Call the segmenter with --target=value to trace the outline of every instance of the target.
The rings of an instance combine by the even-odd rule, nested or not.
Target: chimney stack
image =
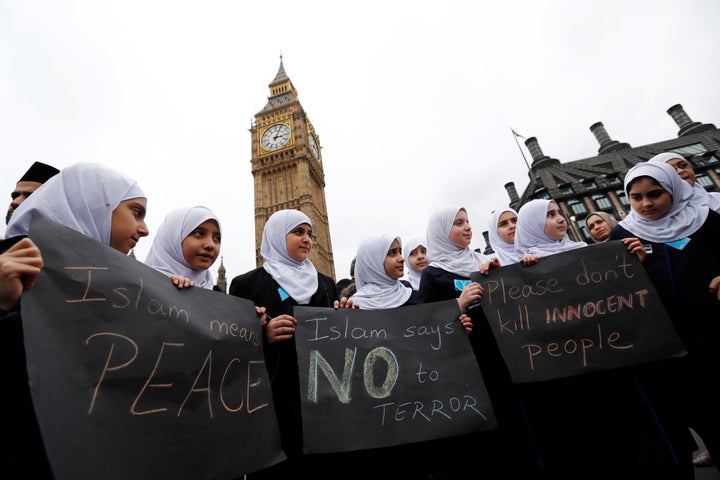
[[[537,137],[531,137],[526,139],[525,143],[533,159],[533,163],[534,163],[545,156],[542,151],[536,138]]]
[[[511,205],[512,204],[517,203],[519,200],[519,196],[516,189],[514,182],[509,182],[504,185],[504,186],[509,196]]]
[[[485,249],[482,254],[489,255],[495,252],[494,251],[490,243],[489,236],[489,231],[483,231],[482,234],[487,247]]]
[[[536,138],[537,137],[530,137],[524,142],[529,151],[533,159],[531,170],[528,174],[533,179],[537,169],[556,166],[560,164],[559,160],[550,158],[543,153]]]
[[[681,137],[686,135],[698,133],[709,130],[714,130],[716,127],[712,124],[702,124],[699,122],[693,122],[684,110],[681,104],[676,104],[668,109],[667,112],[673,119],[680,129],[677,135]]]
[[[629,144],[620,142],[616,140],[612,140],[608,134],[602,122],[597,122],[590,127],[591,131],[596,138],[601,147],[598,150],[598,154],[602,154],[625,149],[631,148]]]

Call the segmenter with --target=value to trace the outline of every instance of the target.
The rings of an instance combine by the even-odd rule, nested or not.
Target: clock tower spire
[[[264,108],[255,115],[255,120],[250,130],[252,141],[251,169],[254,179],[254,199],[256,265],[261,266],[263,262],[260,250],[263,228],[270,215],[281,209],[297,209],[306,214],[312,221],[314,244],[309,257],[318,271],[334,278],[335,274],[325,194],[325,181],[319,137],[298,99],[298,94],[284,67],[282,54],[276,76],[269,85],[270,95]]]

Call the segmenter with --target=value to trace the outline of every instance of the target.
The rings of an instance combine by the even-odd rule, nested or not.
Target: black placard
[[[298,321],[296,336],[302,403],[304,450],[309,453],[325,453],[382,447],[446,437],[494,428],[496,424],[494,413],[467,335],[458,319],[459,309],[455,300],[381,310],[369,310],[296,307],[294,313]]]
[[[627,251],[627,247],[618,240],[543,257],[536,265],[524,266],[519,263],[491,270],[489,275],[472,274],[471,279],[483,285],[484,294],[480,304],[489,322],[514,381],[518,383],[540,381],[644,363],[686,354],[684,347],[648,276],[638,259]]]
[[[231,479],[284,460],[263,354],[261,327],[251,301],[200,288],[177,289],[166,276],[125,255],[80,234],[42,218],[32,222],[29,237],[40,247],[45,265],[34,287],[21,297],[29,377],[33,399],[51,465],[57,479],[101,478],[106,479]]]

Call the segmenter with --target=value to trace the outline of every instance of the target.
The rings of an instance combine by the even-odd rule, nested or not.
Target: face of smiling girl
[[[207,220],[196,227],[182,242],[182,249],[183,255],[188,265],[195,270],[205,270],[211,267],[219,254],[221,239],[218,225],[215,220]]]

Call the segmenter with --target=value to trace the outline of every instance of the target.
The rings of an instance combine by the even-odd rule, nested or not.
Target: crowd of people
[[[720,194],[710,193],[696,183],[690,162],[671,151],[630,168],[623,183],[631,208],[622,221],[603,211],[589,213],[585,222],[594,243],[576,242],[567,237],[568,224],[557,202],[543,199],[531,200],[517,210],[503,206],[493,212],[488,231],[493,253],[485,255],[470,248],[472,233],[468,211],[462,206],[441,206],[429,216],[426,233],[405,242],[393,231],[360,239],[349,280],[339,282],[317,270],[309,258],[313,245],[311,219],[293,208],[273,213],[264,226],[260,251],[264,264],[232,279],[228,294],[253,301],[263,333],[263,349],[286,461],[247,475],[251,479],[308,476],[327,479],[349,462],[356,466],[347,478],[372,478],[376,462],[397,462],[389,470],[395,477],[445,480],[467,477],[469,457],[485,471],[503,471],[511,478],[607,478],[618,474],[667,479],[693,479],[693,465],[713,465],[712,454],[720,455],[720,420],[714,400],[718,394],[712,381],[720,372],[720,254],[715,243],[720,236]],[[458,321],[466,331],[499,424],[492,430],[370,451],[310,455],[303,453],[303,429],[293,308],[298,305],[332,308],[387,309],[456,299]],[[489,274],[491,270],[518,263],[529,269],[548,256],[617,240],[643,265],[688,353],[684,356],[630,367],[527,384],[514,384],[483,311],[475,306],[485,293],[481,284],[470,279],[474,273]],[[5,431],[10,443],[2,450],[2,478],[53,478],[34,411],[25,364],[32,352],[24,349],[21,309],[23,292],[32,288],[43,267],[42,253],[28,236],[31,220],[38,214],[126,254],[149,232],[144,220],[148,198],[134,180],[100,163],[78,163],[60,171],[46,164],[34,164],[16,185],[6,219],[6,237],[0,245],[0,316],[5,328],[2,368],[14,394],[6,399],[15,418]],[[221,253],[221,221],[207,206],[195,205],[171,211],[159,227],[144,264],[165,274],[177,288],[214,288],[210,269]],[[697,445],[689,429],[699,433],[708,449],[693,459]]]

